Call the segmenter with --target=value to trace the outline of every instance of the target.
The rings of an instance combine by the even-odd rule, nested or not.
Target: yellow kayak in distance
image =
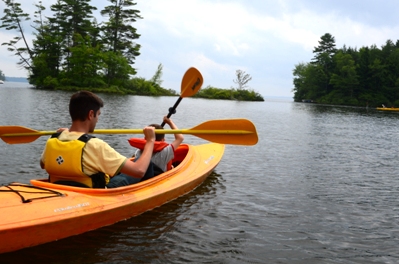
[[[395,112],[399,112],[399,108],[395,108],[391,107],[392,108],[386,107],[377,107],[377,110],[382,111],[388,111],[388,112],[390,111]]]

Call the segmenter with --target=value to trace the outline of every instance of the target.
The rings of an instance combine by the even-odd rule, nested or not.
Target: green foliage
[[[390,39],[380,49],[373,45],[370,47],[363,47],[358,50],[344,46],[340,49],[335,49],[335,39],[328,33],[321,37],[321,41],[319,41],[319,46],[314,49],[315,56],[310,63],[300,63],[295,66],[293,72],[294,77],[293,82],[294,101],[299,102],[305,99],[310,99],[319,103],[330,104],[360,106],[379,106],[384,103],[387,106],[393,106],[398,104],[399,100],[399,40],[395,45]]]
[[[64,71],[64,75],[68,82],[64,81],[64,85],[72,85],[80,87],[97,87],[101,88],[106,86],[104,81],[100,73],[104,63],[103,54],[98,46],[92,47],[89,36],[83,37],[79,34],[76,34],[74,40],[77,45],[70,48],[71,54],[72,55],[67,58],[67,62],[70,68],[66,71]]]
[[[4,10],[4,16],[0,18],[2,22],[0,28],[4,28],[7,30],[15,30],[19,35],[15,37],[11,40],[9,42],[5,42],[0,45],[7,45],[7,50],[15,53],[13,54],[19,58],[18,66],[19,65],[29,70],[30,70],[31,66],[30,61],[32,58],[32,52],[27,44],[27,40],[24,33],[22,23],[26,21],[30,20],[29,14],[23,12],[21,8],[21,4],[16,2],[12,0],[2,0],[6,4],[6,8]],[[18,43],[21,39],[24,44],[21,48]]]
[[[334,57],[335,62],[336,66],[336,70],[331,74],[330,83],[334,86],[335,90],[338,90],[345,96],[353,97],[354,89],[358,84],[358,79],[356,71],[356,66],[352,56],[348,54],[344,54],[340,50]]]
[[[135,77],[137,78],[132,78],[129,82],[126,88],[128,93],[130,94],[137,95],[160,96],[174,96],[179,95],[173,90],[168,90],[159,86],[159,85],[154,84],[151,80],[145,80],[145,78],[139,77]]]
[[[233,88],[227,89],[216,88],[208,85],[208,86],[198,91],[193,97],[211,99],[231,100],[248,101],[264,101],[264,98],[258,93],[251,89],[245,89],[249,86],[247,84],[252,78],[250,75],[241,70],[236,70],[236,79],[232,81],[238,85],[237,89]]]
[[[318,46],[314,48],[313,53],[315,53],[314,62],[315,64],[319,64],[326,65],[331,64],[332,57],[333,57],[337,50],[336,47],[335,43],[335,39],[331,34],[327,33],[322,36]]]
[[[89,0],[59,0],[50,6],[53,15],[42,15],[46,9],[40,0],[35,6],[37,9],[34,13],[33,27],[34,31],[33,48],[30,48],[25,38],[22,23],[30,18],[21,8],[21,4],[17,3],[12,0],[3,0],[7,7],[4,11],[4,16],[0,19],[2,23],[0,27],[9,30],[14,30],[20,35],[15,37],[9,42],[1,45],[7,45],[9,50],[21,59],[19,63],[29,71],[28,79],[30,83],[41,89],[70,89],[69,87],[105,89],[114,90],[112,86],[124,88],[128,83],[132,75],[136,74],[135,69],[131,66],[139,52],[140,46],[133,41],[140,36],[131,24],[142,17],[138,16],[139,11],[131,8],[137,4],[130,0],[121,1],[109,0],[112,4],[100,12],[105,16],[109,16],[109,20],[99,26],[91,13],[98,8],[91,5]],[[23,45],[19,45],[22,39]]]
[[[131,91],[131,94],[138,95],[151,95],[151,93],[155,91],[154,86],[153,88],[152,83],[148,81],[141,77],[137,77],[131,79],[127,87],[128,90]]]
[[[59,86],[59,84],[57,79],[50,76],[46,76],[44,80],[43,81],[43,86],[47,88],[50,87],[55,87]]]
[[[129,76],[134,74],[135,70],[131,67],[127,60],[121,53],[117,52],[104,52],[103,57],[104,63],[107,65],[105,70],[104,77],[104,81],[109,85],[115,85],[124,87],[128,84],[129,80]]]
[[[233,89],[223,89],[217,88],[210,86],[208,86],[198,91],[196,95],[192,96],[197,98],[216,99],[229,100],[250,101],[264,101],[264,98],[258,93],[252,90],[237,89],[231,88]]]
[[[102,9],[101,14],[110,19],[100,26],[93,20],[92,11],[97,8],[90,5],[90,0],[78,0],[74,1],[60,0],[53,4],[50,8],[54,16],[43,16],[45,9],[41,1],[36,5],[34,25],[36,39],[33,40],[33,49],[31,50],[27,44],[25,48],[16,48],[15,46],[20,39],[24,39],[23,31],[20,23],[22,19],[29,20],[29,16],[22,11],[20,4],[10,0],[4,0],[7,6],[1,27],[19,32],[22,37],[17,37],[8,43],[3,44],[9,46],[9,50],[16,52],[15,54],[21,57],[21,62],[29,71],[29,82],[40,89],[47,89],[75,91],[84,89],[96,92],[106,92],[123,94],[152,95],[158,96],[163,95],[173,96],[177,95],[175,91],[161,88],[162,64],[160,64],[153,78],[148,81],[143,78],[130,78],[137,73],[132,66],[136,57],[140,55],[139,51],[140,46],[133,41],[140,36],[131,24],[140,18],[139,11],[132,8],[137,4],[130,0],[121,1],[109,0],[112,4]],[[27,53],[28,58],[21,56]]]
[[[232,95],[230,90],[216,88],[214,87],[208,86],[206,87],[201,89],[193,96],[198,98],[215,99],[224,99],[228,100],[232,98]]]
[[[264,98],[258,93],[253,90],[252,90],[233,89],[232,90],[232,96],[235,100],[244,101],[264,101]]]
[[[151,79],[150,81],[155,85],[161,86],[162,82],[163,82],[161,78],[162,78],[162,74],[163,74],[162,72],[163,68],[162,64],[159,64],[157,70],[154,75]]]
[[[250,75],[241,70],[236,70],[236,79],[232,81],[238,85],[237,89],[233,88],[227,89],[216,88],[209,85],[204,88],[199,90],[193,97],[199,98],[212,99],[228,100],[251,101],[264,101],[264,98],[258,93],[251,89],[245,89],[249,86],[247,84],[252,78]]]
[[[106,49],[114,52],[119,51],[127,60],[129,64],[134,64],[135,57],[140,55],[139,51],[140,45],[132,41],[140,37],[135,28],[131,24],[142,18],[139,14],[141,12],[132,8],[137,4],[130,0],[118,1],[120,0],[108,0],[112,5],[107,6],[101,11],[101,15],[109,17],[109,19],[102,28],[103,36],[102,41]]]
[[[92,12],[98,8],[91,5],[89,0],[58,0],[49,7],[53,15],[47,13],[41,1],[35,4],[36,9],[32,26],[34,30],[33,34],[36,38],[32,40],[33,48],[29,47],[23,31],[22,22],[30,19],[29,15],[23,12],[20,4],[10,0],[3,0],[6,6],[0,27],[9,30],[14,30],[20,35],[1,45],[7,45],[9,50],[21,59],[19,63],[29,71],[28,81],[39,89],[64,90],[73,91],[85,89],[96,92],[108,92],[124,94],[159,96],[177,96],[176,91],[161,87],[162,81],[162,64],[159,65],[153,77],[149,80],[139,77],[133,77],[137,71],[131,66],[139,55],[140,45],[134,42],[140,36],[131,24],[142,18],[134,7],[136,3],[131,0],[108,0],[112,3],[99,12],[109,20],[99,25],[93,17]],[[199,92],[197,97],[218,99],[257,101],[264,101],[263,96],[248,88],[248,82],[253,78],[241,70],[237,70],[234,82],[238,85],[237,89],[221,89],[210,87]],[[17,45],[21,39],[23,43],[22,47]]]

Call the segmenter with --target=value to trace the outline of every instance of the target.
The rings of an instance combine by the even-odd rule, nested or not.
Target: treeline
[[[206,86],[208,87],[203,88],[197,92],[198,93],[192,97],[211,99],[221,99],[228,100],[249,101],[264,101],[264,98],[258,93],[253,90],[243,89],[234,89],[236,88],[226,89],[217,88],[210,86]]]
[[[28,71],[29,83],[38,88],[49,89],[57,89],[94,88],[113,91],[124,90],[135,90],[134,84],[139,83],[139,90],[146,84],[141,80],[132,80],[131,76],[135,75],[136,71],[132,66],[139,55],[140,45],[135,42],[140,36],[131,24],[142,18],[134,7],[137,4],[130,0],[109,0],[110,4],[100,11],[102,16],[108,18],[105,22],[98,23],[92,12],[98,8],[90,4],[90,0],[59,0],[54,4],[50,6],[51,16],[41,2],[35,4],[36,10],[31,24],[35,38],[29,46],[22,22],[31,20],[31,16],[23,11],[20,3],[13,0],[3,0],[6,5],[0,27],[9,30],[14,30],[19,34],[8,42],[2,43],[19,58],[19,65]]]
[[[140,45],[135,42],[140,36],[132,24],[141,18],[139,10],[134,9],[135,3],[131,0],[108,0],[111,4],[101,9],[100,14],[108,20],[98,23],[92,12],[98,8],[90,4],[90,0],[58,0],[50,6],[51,16],[40,0],[36,6],[33,17],[23,11],[20,3],[13,0],[3,0],[6,6],[4,10],[4,16],[0,18],[0,28],[16,31],[17,35],[11,41],[2,43],[19,58],[19,66],[27,70],[29,83],[39,89],[59,90],[58,89],[75,91],[84,89],[96,92],[102,92],[126,94],[160,96],[178,95],[175,90],[161,87],[162,63],[158,67],[153,77],[149,80],[136,76],[136,71],[133,67],[136,57],[140,55]],[[251,78],[247,73],[237,70],[238,89],[228,90],[214,88],[204,89],[196,97],[223,99],[246,100],[264,100],[260,95],[245,88],[246,84]],[[28,43],[23,23],[32,19],[33,37],[32,44]]]
[[[293,71],[294,97],[294,101],[299,102],[306,100],[312,100],[318,103],[340,105],[363,106],[379,106],[383,104],[387,106],[399,106],[399,40],[394,43],[390,39],[379,49],[375,44],[370,47],[353,48],[344,46],[340,49],[336,48],[334,37],[331,34],[327,33],[322,36],[318,46],[314,48],[313,52],[315,56],[310,62],[297,64]]]

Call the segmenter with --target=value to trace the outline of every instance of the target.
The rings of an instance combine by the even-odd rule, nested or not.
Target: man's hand
[[[69,131],[68,130],[70,129],[66,128],[60,128],[56,130],[57,133],[62,132],[65,130]]]

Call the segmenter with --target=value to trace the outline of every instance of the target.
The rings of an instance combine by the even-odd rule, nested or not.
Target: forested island
[[[303,62],[296,65],[293,71],[294,97],[294,101],[299,102],[315,102],[325,104],[356,106],[366,106],[375,107],[383,104],[390,107],[399,107],[399,39],[394,44],[392,40],[387,40],[385,44],[379,49],[375,44],[370,47],[353,48],[344,46],[340,49],[336,48],[334,37],[331,34],[327,33],[322,36],[318,46],[314,48],[313,52],[316,56],[308,63]]]
[[[2,0],[5,4],[4,15],[1,19],[0,28],[16,31],[17,35],[8,42],[1,43],[19,58],[18,65],[27,70],[29,83],[38,89],[59,90],[90,90],[96,92],[158,96],[174,96],[178,95],[175,90],[162,88],[162,64],[160,64],[150,80],[136,76],[136,69],[132,67],[140,53],[140,44],[135,42],[140,36],[132,24],[141,18],[139,10],[133,8],[137,4],[131,0],[120,1],[114,0],[109,0],[110,4],[100,11],[101,15],[109,20],[98,23],[92,12],[98,8],[90,4],[90,0],[78,0],[74,1],[60,0],[49,7],[53,15],[49,15],[41,1],[35,4],[36,10],[32,18],[22,10],[21,4],[13,0]],[[247,83],[251,78],[244,79],[246,73],[238,70],[243,73],[242,78],[238,75],[235,81],[238,85],[237,88],[223,89],[208,86],[195,95],[197,97],[219,99],[257,101],[265,101],[261,95],[247,87]],[[30,46],[22,22],[32,20],[32,25],[34,38]]]

